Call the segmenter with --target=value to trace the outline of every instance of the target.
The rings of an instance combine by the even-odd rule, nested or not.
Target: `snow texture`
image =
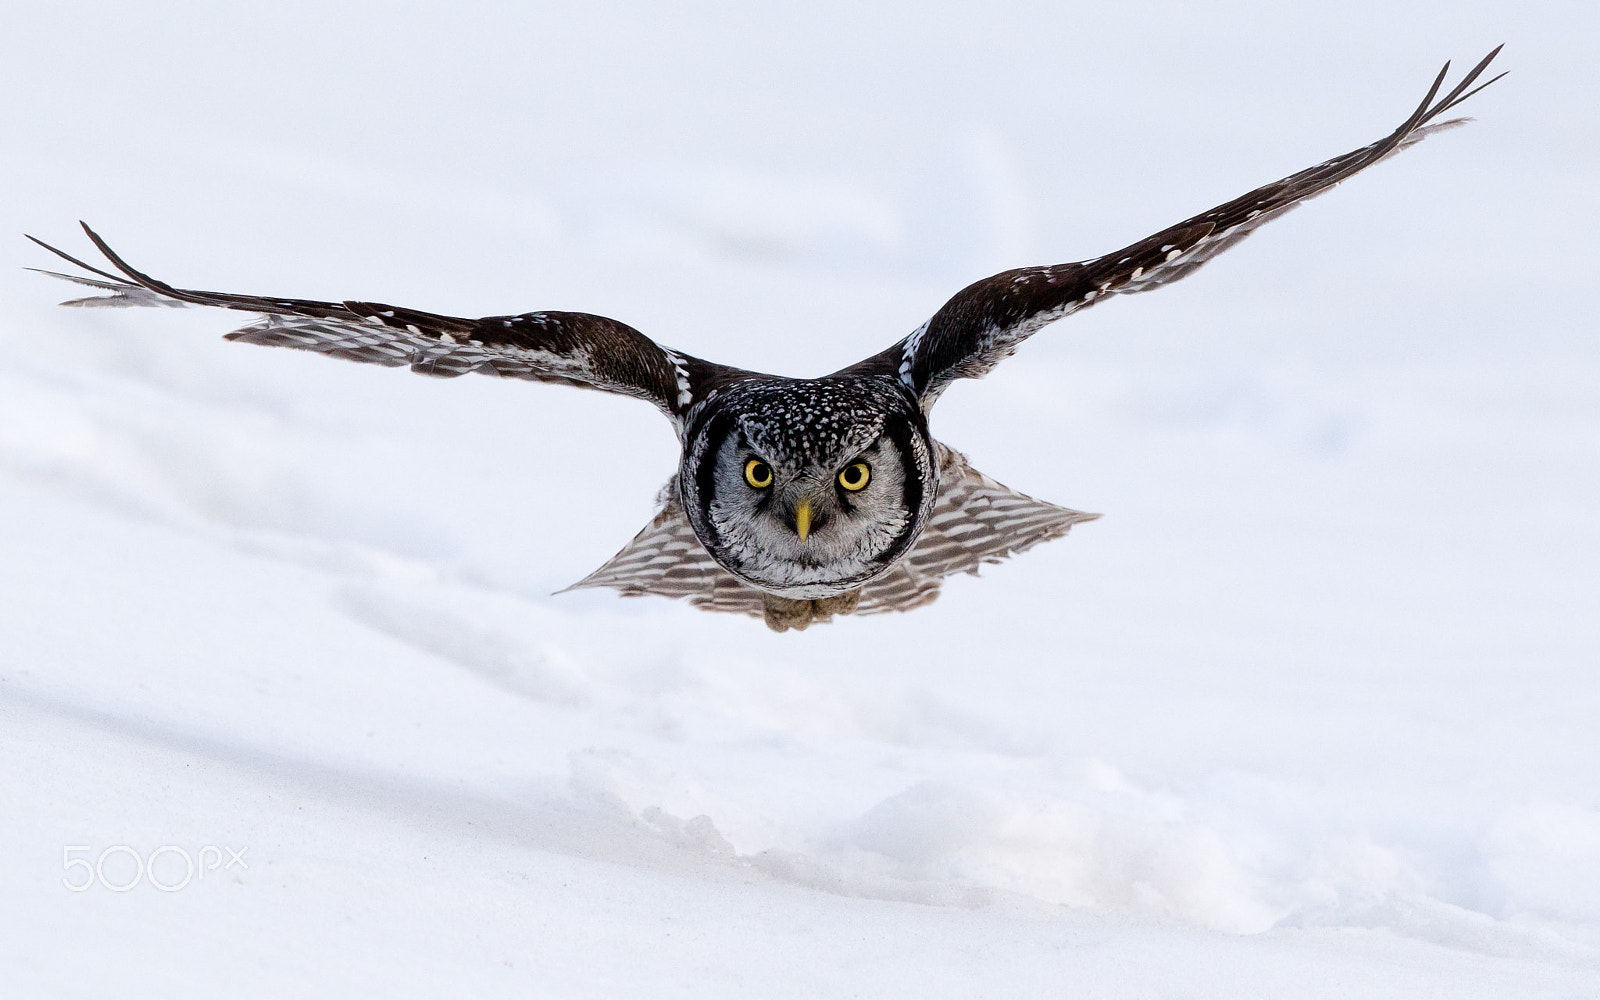
[[[1600,405],[1593,255],[1600,150],[1594,4],[914,5],[747,9],[708,5],[324,5],[25,5],[9,12],[0,41],[0,385],[0,973],[6,996],[1092,997],[1583,997],[1600,995]],[[815,376],[880,350],[914,329],[963,283],[1009,267],[1089,258],[1388,132],[1450,56],[1462,70],[1501,40],[1508,78],[1471,101],[1476,122],[1399,156],[1277,223],[1181,285],[1085,312],[1041,333],[983,382],[956,385],[934,411],[934,432],[1000,482],[1105,518],[946,590],[932,607],[773,636],[760,622],[594,592],[550,595],[600,565],[644,524],[676,458],[670,427],[651,407],[593,393],[490,379],[437,380],[220,340],[238,319],[215,311],[58,310],[72,289],[21,269],[52,264],[19,233],[80,247],[74,220],[86,218],[137,266],[189,288],[384,302],[471,316],[560,308],[609,314],[689,353],[756,369]],[[245,848],[244,861],[176,890],[65,889],[64,848],[92,860],[114,845],[104,873],[115,884],[160,846]],[[152,868],[169,885],[184,874],[175,850]]]

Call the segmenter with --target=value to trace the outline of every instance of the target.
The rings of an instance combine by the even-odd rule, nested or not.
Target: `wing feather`
[[[1463,124],[1467,119],[1431,122],[1505,74],[1472,87],[1501,49],[1497,47],[1475,66],[1448,94],[1435,101],[1450,68],[1447,62],[1417,109],[1395,130],[1382,139],[1262,187],[1108,255],[1087,261],[1006,271],[968,286],[949,300],[927,323],[889,349],[848,369],[844,373],[895,374],[928,408],[954,378],[980,378],[1040,328],[1112,295],[1144,292],[1183,278],[1267,223],[1359,172],[1434,133]]]
[[[607,563],[566,590],[604,587],[614,589],[624,596],[641,596],[649,594],[688,601],[702,610],[745,614],[761,618],[764,613],[763,593],[744,584],[716,563],[695,535],[679,499],[675,479],[665,486],[658,498],[659,512],[643,530]]]
[[[856,614],[870,614],[909,610],[933,602],[938,596],[943,579],[957,573],[978,574],[981,565],[998,563],[1033,546],[1064,536],[1073,526],[1100,516],[1053,505],[1013,491],[971,467],[963,454],[938,443],[940,475],[939,499],[927,525],[912,549],[890,573],[864,586]]]
[[[109,293],[65,302],[72,306],[207,306],[260,314],[260,319],[227,335],[227,340],[312,351],[354,361],[392,367],[408,366],[413,371],[442,378],[477,373],[592,388],[650,401],[677,422],[720,381],[744,373],[661,347],[630,326],[609,318],[585,313],[547,311],[467,319],[372,302],[352,301],[334,302],[210,292],[177,288],[134,269],[85,224],[84,231],[117,273],[101,269],[34,238],[35,243],[96,277],[42,272]]]

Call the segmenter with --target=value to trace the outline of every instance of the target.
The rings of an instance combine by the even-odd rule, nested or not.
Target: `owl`
[[[1064,534],[1093,515],[1034,500],[985,476],[930,434],[929,415],[940,394],[957,378],[980,378],[1046,325],[1113,296],[1143,292],[1182,278],[1288,210],[1425,137],[1467,120],[1434,120],[1500,77],[1473,87],[1498,52],[1496,48],[1441,99],[1448,62],[1414,113],[1379,141],[1279,180],[1105,256],[1078,262],[1005,271],[964,288],[912,333],[876,354],[826,377],[807,379],[767,375],[706,361],[660,345],[622,322],[592,314],[550,311],[467,319],[365,301],[332,302],[197,291],[170,286],[131,267],[85,224],[84,231],[116,274],[34,240],[85,273],[54,275],[103,292],[66,305],[211,306],[258,315],[227,339],[310,351],[442,377],[479,373],[597,389],[650,402],[673,423],[681,449],[678,471],[659,494],[659,513],[608,563],[574,585],[685,599],[701,609],[757,615],[775,630],[802,629],[837,615],[906,611],[935,601],[944,577],[992,563]]]

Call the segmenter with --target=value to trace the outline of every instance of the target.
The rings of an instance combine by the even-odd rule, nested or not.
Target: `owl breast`
[[[689,425],[678,484],[683,507],[698,538],[717,563],[742,581],[765,592],[800,601],[845,595],[889,571],[917,540],[937,498],[937,475],[922,409],[891,378],[839,376],[812,380],[757,378],[740,383],[714,396]]]

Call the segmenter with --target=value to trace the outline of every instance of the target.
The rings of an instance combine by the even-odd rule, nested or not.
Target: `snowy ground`
[[[0,491],[0,971],[8,996],[1589,997],[1600,995],[1600,401],[1593,244],[1600,217],[1594,4],[1342,4],[1285,16],[1281,4],[813,9],[807,14],[589,4],[557,10],[176,4],[18,7],[0,41]],[[227,314],[57,310],[69,290],[20,268],[51,263],[20,232],[82,248],[73,220],[87,218],[141,267],[189,287],[391,301],[463,315],[564,307],[615,315],[678,349],[760,370],[821,375],[902,337],[963,283],[1004,267],[1096,256],[1264,182],[1378,137],[1408,112],[1446,56],[1463,68],[1500,40],[1511,76],[1470,103],[1479,123],[1428,142],[1272,226],[1180,286],[1107,304],[1045,331],[987,381],[956,386],[935,411],[934,432],[1003,483],[1105,516],[910,613],[785,634],[661,601],[550,593],[591,571],[642,527],[675,459],[670,429],[650,407],[596,394],[474,377],[448,382],[221,342]],[[177,891],[64,888],[106,849],[112,884],[161,846],[244,852]],[[151,871],[174,885],[183,856],[168,850]]]

